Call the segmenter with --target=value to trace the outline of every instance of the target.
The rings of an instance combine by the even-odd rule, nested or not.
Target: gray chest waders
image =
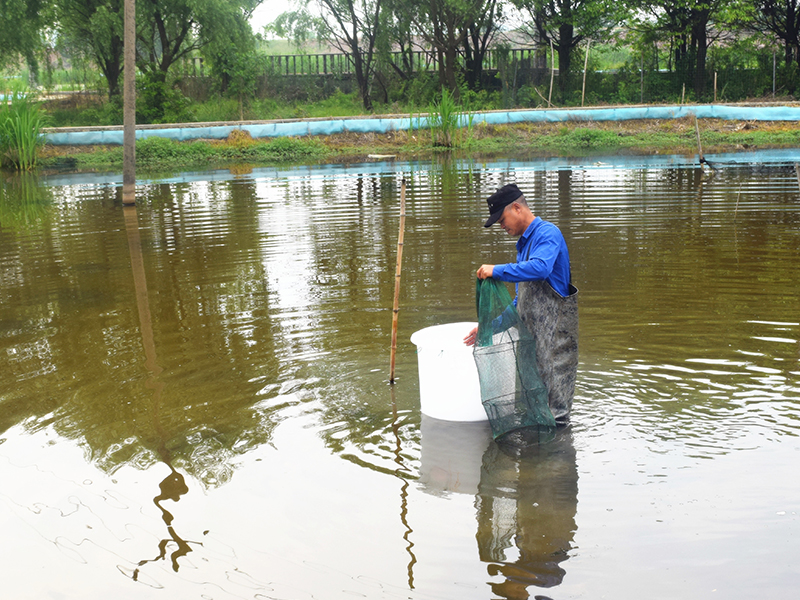
[[[568,297],[562,297],[545,280],[519,283],[517,298],[517,310],[521,319],[536,340],[536,357],[539,374],[548,392],[549,407],[558,424],[564,424],[568,422],[573,400],[578,364],[578,319],[577,288],[570,284]]]

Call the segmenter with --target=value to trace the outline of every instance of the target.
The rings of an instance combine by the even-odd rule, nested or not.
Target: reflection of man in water
[[[478,527],[477,538],[481,561],[489,563],[487,569],[494,581],[490,583],[494,593],[510,600],[530,598],[529,587],[551,588],[560,584],[565,574],[562,564],[568,557],[576,528],[575,517],[577,509],[577,474],[576,457],[570,428],[557,430],[553,441],[528,447],[521,451],[498,444],[490,444],[484,454],[478,497]],[[507,555],[513,545],[516,559],[509,559]]]
[[[178,559],[192,551],[189,543],[178,536],[172,526],[173,515],[160,504],[167,499],[178,502],[180,497],[189,491],[182,474],[177,472],[170,465],[171,473],[159,484],[160,494],[153,499],[154,504],[160,509],[170,537],[162,540],[158,543],[159,554],[155,559],[143,560],[138,563],[140,567],[149,562],[165,559],[168,545],[172,542],[177,543],[177,548],[170,556],[173,570],[177,572],[179,568]],[[133,574],[134,581],[138,579],[139,568],[135,568]]]

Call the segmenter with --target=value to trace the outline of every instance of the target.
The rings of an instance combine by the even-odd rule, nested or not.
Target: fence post
[[[644,103],[643,97],[644,93],[644,54],[643,51],[640,60],[640,104]]]
[[[554,76],[555,66],[555,56],[553,44],[552,39],[550,40],[551,60],[551,67],[550,88],[547,103],[548,101],[548,107],[552,107],[551,102],[553,87]]]
[[[583,78],[582,89],[582,95],[581,106],[584,107],[585,90],[587,69],[588,65],[588,61],[590,45],[591,41],[587,39],[587,44],[585,57]]]

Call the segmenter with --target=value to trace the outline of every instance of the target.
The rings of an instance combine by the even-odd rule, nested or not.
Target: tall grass
[[[0,104],[0,161],[19,170],[32,170],[36,164],[38,148],[44,143],[41,132],[44,122],[44,117],[39,104],[32,95],[23,89],[14,89],[9,96],[4,97]]]
[[[470,140],[472,136],[474,115],[464,109],[456,102],[454,97],[447,89],[443,89],[441,99],[433,103],[430,108],[426,123],[431,133],[432,145],[447,148],[462,145]]]

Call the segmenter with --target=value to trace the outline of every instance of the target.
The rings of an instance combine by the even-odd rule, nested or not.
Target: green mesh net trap
[[[548,391],[540,376],[536,358],[536,340],[522,321],[504,284],[496,279],[476,280],[476,301],[478,317],[478,335],[473,351],[480,383],[481,400],[490,422],[494,439],[499,441],[520,437],[526,441],[535,440],[542,434],[552,434],[557,424],[548,404]]]

